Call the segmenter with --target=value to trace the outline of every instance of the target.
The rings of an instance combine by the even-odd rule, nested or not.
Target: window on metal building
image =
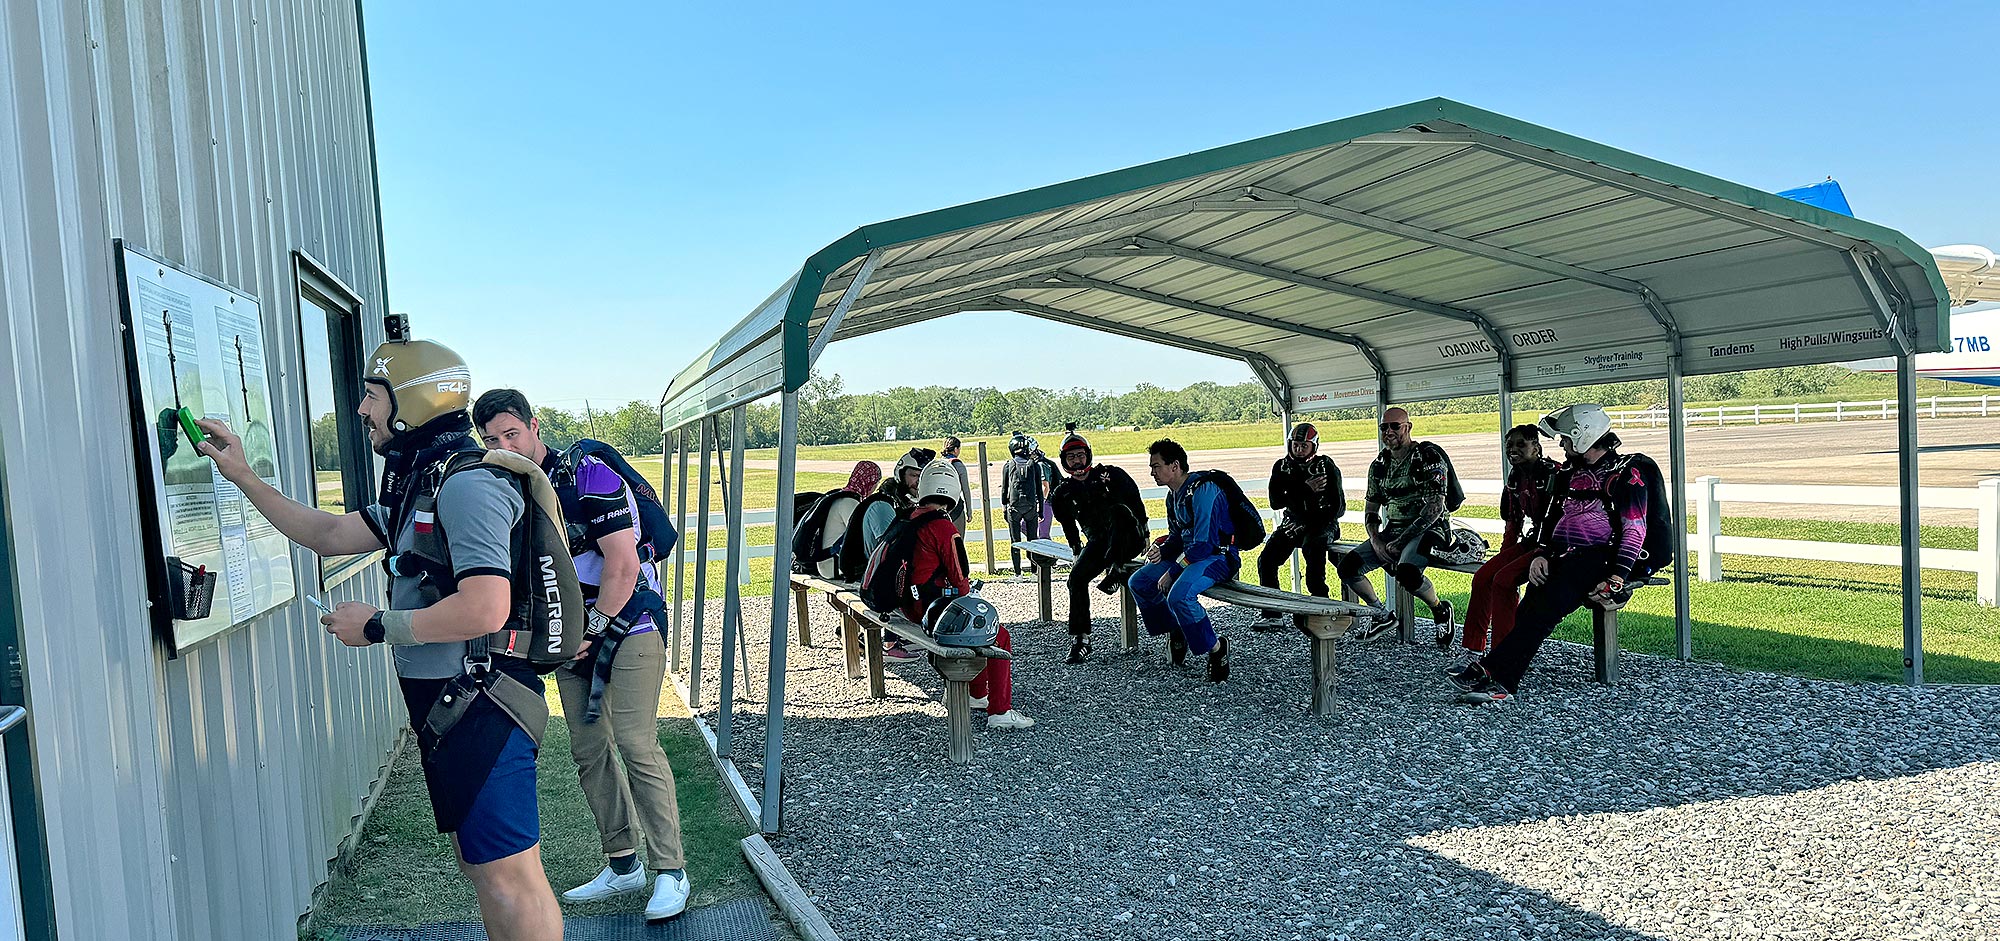
[[[362,361],[361,298],[306,254],[294,252],[306,411],[314,484],[310,500],[300,499],[329,512],[345,514],[374,501],[374,461],[366,432],[354,410],[360,397]],[[364,568],[374,554],[321,558],[320,579],[322,591]]]

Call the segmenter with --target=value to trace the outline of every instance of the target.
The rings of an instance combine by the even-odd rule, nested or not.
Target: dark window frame
[[[299,340],[300,387],[308,472],[306,505],[317,506],[317,468],[312,453],[313,416],[310,404],[314,379],[308,370],[305,350],[307,330],[324,330],[328,338],[330,382],[339,446],[344,506],[350,513],[375,502],[375,459],[366,431],[353,409],[362,391],[361,374],[365,355],[362,325],[363,298],[304,251],[292,251],[295,292],[294,311]],[[380,550],[355,555],[319,557],[319,591],[324,592],[357,574],[382,556]],[[308,309],[327,316],[307,318]]]

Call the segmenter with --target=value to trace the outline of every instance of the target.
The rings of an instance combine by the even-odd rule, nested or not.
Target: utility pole
[[[586,412],[588,424],[591,430],[591,437],[602,440],[595,426],[594,412],[592,410],[590,404],[586,398]]]

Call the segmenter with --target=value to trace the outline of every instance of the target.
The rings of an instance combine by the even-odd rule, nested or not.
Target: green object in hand
[[[197,446],[207,440],[197,424],[194,415],[188,407],[182,407],[177,410],[178,417],[181,427],[191,443]]]

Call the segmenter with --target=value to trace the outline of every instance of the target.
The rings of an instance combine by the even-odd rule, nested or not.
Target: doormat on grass
[[[775,941],[778,937],[770,922],[765,905],[754,899],[742,899],[687,911],[673,920],[647,925],[641,913],[565,918],[564,941]],[[352,927],[343,929],[346,941],[485,941],[487,935],[479,922],[457,922],[417,927]]]

